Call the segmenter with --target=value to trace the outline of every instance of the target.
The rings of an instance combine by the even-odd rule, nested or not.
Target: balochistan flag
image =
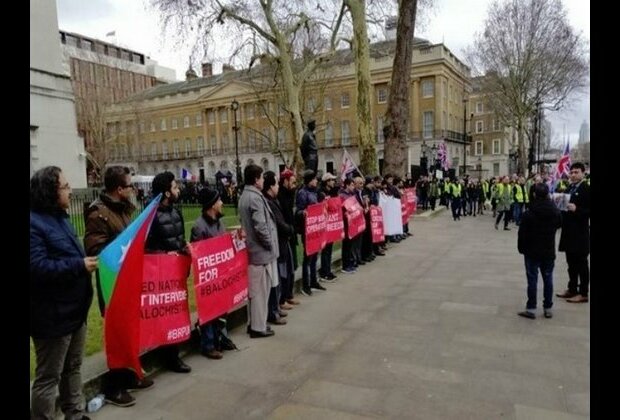
[[[105,247],[99,256],[99,273],[101,290],[105,304],[104,331],[107,362],[109,368],[132,368],[140,379],[143,375],[139,359],[140,339],[140,310],[143,273],[144,243],[161,198],[160,193],[145,209],[116,239]]]
[[[361,170],[360,172],[349,153],[344,148],[343,150],[342,162],[340,171],[341,181],[345,182],[344,181],[347,177],[350,174],[356,170],[361,174]]]

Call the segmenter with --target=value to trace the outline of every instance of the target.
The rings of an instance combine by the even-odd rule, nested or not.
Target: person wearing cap
[[[325,245],[321,252],[321,264],[319,270],[319,276],[323,281],[330,282],[334,281],[337,277],[331,270],[332,253],[333,249],[333,242]],[[327,171],[322,177],[318,195],[319,197],[319,201],[334,197],[338,197],[338,191],[335,186],[336,176],[328,172]]]
[[[298,222],[297,227],[299,232],[302,236],[302,241],[304,245],[304,253],[302,267],[302,293],[307,296],[312,296],[312,288],[320,290],[326,290],[323,286],[319,284],[317,277],[317,261],[318,253],[307,255],[305,251],[306,244],[305,231],[305,226],[306,208],[311,205],[318,203],[317,186],[318,181],[314,171],[310,170],[306,170],[303,174],[304,183],[304,187],[299,190],[296,200],[296,215]]]
[[[306,170],[312,170],[316,174],[318,170],[318,148],[314,132],[316,125],[315,120],[309,120],[307,126],[307,131],[304,133],[300,147],[301,154]]]
[[[202,214],[196,220],[191,230],[190,243],[223,235],[226,231],[225,227],[221,221],[223,202],[218,191],[210,188],[203,188],[198,195],[198,201],[202,206]],[[208,358],[217,360],[222,359],[223,354],[219,349],[219,340],[221,332],[218,327],[217,318],[200,326],[200,350],[202,355]]]

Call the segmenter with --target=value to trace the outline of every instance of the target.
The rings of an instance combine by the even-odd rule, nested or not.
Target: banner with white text
[[[199,322],[201,325],[214,319],[226,313],[239,304],[247,299],[248,293],[248,256],[243,241],[233,242],[232,234],[225,234],[220,236],[191,243],[190,247],[192,258],[192,266]]]
[[[140,349],[143,350],[184,341],[190,338],[190,318],[188,302],[187,279],[191,262],[190,257],[164,254],[144,254],[141,302]]]
[[[326,223],[326,213],[325,204],[324,202],[310,205],[306,208],[305,229],[305,251],[307,256],[313,255],[321,251],[324,247],[326,243],[325,237]]]
[[[342,199],[339,197],[332,197],[327,200],[327,220],[325,234],[325,239],[327,244],[335,242],[344,239],[344,221],[342,209]]]
[[[365,225],[364,210],[357,200],[356,196],[352,196],[341,202],[345,210],[345,215],[347,219],[348,228],[347,231],[347,236],[350,240],[354,238],[365,230]]]

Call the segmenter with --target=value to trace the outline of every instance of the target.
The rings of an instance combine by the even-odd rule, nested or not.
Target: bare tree
[[[409,113],[409,89],[411,74],[411,67],[414,33],[418,0],[399,0],[399,12],[397,26],[396,48],[392,72],[392,79],[384,127],[385,147],[385,160],[384,173],[388,173],[403,176],[405,171],[407,152],[407,135],[406,130]]]
[[[584,39],[569,25],[565,10],[560,0],[506,0],[493,2],[489,9],[483,32],[477,34],[473,45],[468,51],[468,59],[473,69],[479,74],[487,73],[485,90],[490,94],[494,109],[505,124],[515,128],[518,138],[518,172],[524,173],[531,143],[526,134],[527,125],[538,103],[549,110],[561,110],[572,95],[587,86],[589,63]],[[532,163],[531,158],[527,165],[529,172]]]
[[[252,2],[237,0],[151,0],[151,3],[160,14],[164,28],[170,29],[177,37],[177,41],[194,43],[194,51],[201,51],[203,56],[213,49],[212,45],[218,45],[218,40],[226,39],[236,44],[231,55],[246,58],[251,68],[256,59],[272,61],[277,67],[277,74],[285,96],[286,107],[290,114],[290,123],[293,128],[294,136],[293,165],[300,166],[298,144],[304,132],[299,98],[302,87],[319,64],[334,54],[338,41],[337,37],[344,12],[344,5],[333,18],[327,18],[320,5],[307,0],[291,2],[282,0],[257,0]],[[301,63],[297,59],[306,57]]]

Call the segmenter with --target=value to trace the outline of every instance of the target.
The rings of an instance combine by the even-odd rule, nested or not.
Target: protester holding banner
[[[352,252],[353,242],[347,234],[343,239],[342,244],[342,272],[349,274],[356,272],[357,264]],[[355,190],[355,185],[353,180],[347,177],[342,184],[339,194],[341,199],[344,201],[356,195]],[[348,232],[348,221],[346,217],[346,211],[343,206],[344,220],[344,228],[345,232]]]
[[[87,255],[96,256],[123,231],[129,226],[135,207],[131,202],[131,197],[134,192],[132,185],[129,168],[120,166],[112,166],[107,168],[104,177],[104,183],[105,189],[86,211],[84,245]],[[133,371],[127,369],[111,369],[102,377],[102,388],[106,402],[122,407],[128,407],[135,404],[135,398],[128,393],[128,389],[136,390],[151,387],[154,382],[148,378],[138,379]],[[99,273],[98,270],[96,274],[97,284],[97,294],[101,315],[105,316],[105,304],[101,288]]]
[[[246,238],[249,261],[248,272],[249,299],[248,310],[249,320],[248,333],[252,339],[272,336],[276,333],[267,327],[268,305],[269,292],[271,287],[278,284],[277,271],[277,259],[279,255],[277,231],[273,213],[261,191],[264,183],[263,170],[260,166],[253,164],[245,166],[244,173],[245,186],[240,198],[238,211],[241,224],[246,234]]]
[[[308,256],[306,251],[308,248],[307,238],[305,234],[306,218],[307,215],[306,208],[311,205],[318,203],[317,186],[318,182],[315,172],[311,170],[306,170],[303,174],[304,186],[298,191],[296,201],[296,218],[298,223],[296,225],[298,231],[302,236],[302,241],[304,245],[304,254],[302,268],[302,293],[307,296],[312,296],[312,288],[320,290],[326,290],[323,286],[319,284],[317,274],[317,269],[318,251]]]
[[[71,188],[60,167],[49,166],[38,170],[30,180],[30,331],[36,354],[36,368],[31,397],[31,419],[52,419],[56,417],[56,401],[58,388],[60,406],[66,418],[83,418],[84,409],[81,374],[86,336],[86,321],[93,294],[90,274],[98,267],[97,257],[87,257],[69,220],[68,210],[70,202]]]
[[[293,171],[286,169],[280,174],[280,186],[277,197],[286,223],[295,227],[295,214],[294,210],[297,185],[296,177]],[[293,259],[293,271],[297,270],[298,264],[296,248],[298,243],[297,235],[295,234],[291,236],[291,237],[289,242]],[[299,304],[298,300],[293,299],[291,293],[291,298],[286,301],[290,304]]]
[[[191,230],[190,242],[195,242],[205,239],[217,237],[226,233],[225,227],[221,221],[223,201],[221,199],[220,195],[215,189],[205,188],[199,192],[198,201],[202,206],[202,214],[195,222]],[[202,355],[210,359],[222,359],[223,355],[221,351],[220,340],[221,332],[218,325],[217,318],[200,326],[200,350]]]
[[[382,184],[383,180],[381,176],[378,175],[373,178],[374,187],[373,192],[370,197],[370,204],[375,206],[379,206],[380,202],[380,198],[383,191]],[[385,236],[383,241],[375,243],[374,240],[372,245],[373,251],[374,256],[385,256],[386,245]]]
[[[286,310],[280,309],[280,299],[283,277],[281,274],[280,261],[286,261],[288,256],[288,240],[291,234],[295,234],[292,226],[288,225],[284,222],[282,212],[277,201],[277,197],[279,186],[274,171],[266,171],[263,175],[264,180],[262,191],[273,214],[278,234],[278,248],[279,252],[277,269],[279,282],[276,286],[272,286],[270,291],[268,303],[268,313],[267,322],[276,325],[284,325],[288,322],[283,318],[287,316]],[[287,289],[289,287],[288,282],[290,279],[286,277],[287,272],[285,269],[284,274]],[[285,309],[291,309],[292,305],[286,305]]]
[[[333,282],[337,276],[331,271],[331,266],[333,246],[333,242],[328,242],[321,252],[321,264],[319,270],[319,275],[320,279],[326,282]],[[321,186],[319,189],[319,201],[323,201],[323,199],[338,197],[338,191],[335,186],[336,176],[328,172],[323,175]]]
[[[375,197],[374,184],[372,177],[368,176],[365,179],[362,194],[363,201],[365,205],[365,212],[364,216],[366,225],[366,228],[362,235],[361,252],[362,261],[367,262],[372,262],[376,258],[373,252],[373,247],[370,209],[370,205],[378,204],[378,197]]]
[[[146,240],[145,249],[146,253],[165,253],[173,255],[186,254],[185,227],[182,214],[174,205],[178,200],[180,193],[174,174],[170,172],[163,172],[156,175],[152,183],[152,192],[155,197],[161,193],[162,197]],[[168,370],[179,373],[191,373],[191,367],[184,363],[179,356],[179,344],[172,344],[158,348],[163,359],[163,364]]]

